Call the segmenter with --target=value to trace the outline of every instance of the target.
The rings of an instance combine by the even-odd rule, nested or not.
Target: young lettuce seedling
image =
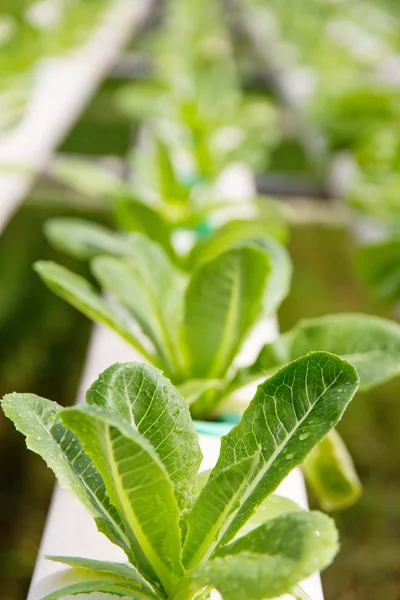
[[[151,79],[141,83],[128,84],[117,91],[114,104],[129,118],[146,122],[158,135],[167,139],[171,147],[180,148],[190,159],[191,171],[202,179],[210,181],[226,166],[238,161],[244,162],[254,168],[264,168],[270,150],[281,136],[279,129],[278,110],[271,99],[265,96],[261,98],[243,91],[243,84],[226,24],[225,16],[220,6],[212,0],[204,0],[200,3],[195,0],[175,1],[166,4],[164,27],[156,31],[152,62],[153,70]],[[153,179],[156,171],[140,168],[141,178]]]
[[[218,589],[225,600],[263,600],[291,592],[301,598],[301,591],[292,589],[304,578],[328,565],[337,551],[337,533],[332,520],[321,513],[297,510],[289,503],[271,495],[292,469],[302,463],[312,449],[339,420],[358,387],[358,376],[353,366],[333,354],[317,352],[295,360],[261,384],[238,425],[222,438],[219,459],[200,491],[198,472],[202,456],[187,404],[170,382],[156,368],[136,363],[116,364],[107,369],[90,388],[84,405],[66,409],[51,401],[29,394],[9,394],[2,399],[3,410],[25,436],[29,448],[42,456],[55,473],[61,486],[76,496],[96,521],[98,529],[125,551],[130,565],[72,557],[56,557],[52,559],[79,569],[80,576],[68,586],[50,593],[44,600],[55,600],[69,595],[101,592],[133,598],[187,600],[197,597],[209,598],[212,589]]]
[[[204,250],[188,280],[175,268],[162,248],[141,234],[131,234],[124,241],[124,258],[103,255],[95,257],[91,263],[92,271],[104,291],[111,295],[127,313],[129,321],[121,311],[114,308],[83,278],[54,263],[41,262],[36,264],[37,271],[50,288],[96,322],[108,325],[122,336],[145,358],[152,364],[163,369],[175,384],[182,388],[195,416],[209,418],[221,400],[235,370],[234,360],[249,333],[261,317],[274,311],[288,290],[291,273],[290,259],[283,247],[270,238],[248,239],[230,248],[226,239],[211,241]]]

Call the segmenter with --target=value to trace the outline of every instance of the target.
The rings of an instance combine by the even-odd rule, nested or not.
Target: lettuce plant
[[[173,348],[180,348],[183,355],[193,357],[180,365],[191,365],[187,371],[169,367],[162,356],[147,352],[146,348],[141,352],[151,363],[162,367],[180,389],[190,404],[193,416],[208,419],[222,413],[241,414],[248,400],[247,384],[261,380],[289,362],[310,351],[330,351],[347,359],[356,367],[361,379],[361,389],[368,389],[400,375],[400,327],[395,323],[373,316],[357,314],[334,315],[301,321],[294,328],[263,347],[253,363],[239,368],[235,357],[257,319],[278,307],[287,292],[290,278],[290,267],[281,246],[265,238],[265,272],[253,270],[250,266],[254,250],[260,259],[261,246],[244,251],[249,242],[242,242],[241,248],[229,249],[229,242],[234,241],[235,229],[227,227],[200,241],[189,256],[187,264],[193,264],[193,271],[186,289],[180,335],[171,338]],[[121,303],[142,327],[134,300],[139,300],[139,281],[127,265],[133,261],[147,266],[147,274],[160,274],[161,264],[169,264],[167,271],[176,273],[158,247],[137,234],[126,237],[102,230],[103,237],[85,227],[75,230],[75,236],[63,237],[64,225],[55,222],[50,236],[73,255],[82,257],[97,256],[92,262],[92,269],[104,289]],[[304,471],[322,506],[328,510],[341,509],[355,502],[361,494],[361,485],[350,455],[337,432],[331,432],[312,454],[304,466]],[[93,319],[110,326],[137,348],[137,340],[117,312],[82,279],[56,265],[39,263],[37,269],[48,285],[60,295]],[[253,296],[251,301],[240,294],[236,307],[244,319],[231,321],[226,292],[234,290],[231,260],[243,253],[249,254],[242,266],[249,279],[246,287]],[[139,308],[157,306],[169,288],[175,300],[178,288],[177,278],[170,278],[170,286],[163,275],[158,292],[153,278],[143,289],[154,290],[152,302],[142,295]],[[152,263],[140,259],[139,246],[153,250],[155,258]],[[125,259],[100,256],[105,252],[127,256],[136,239],[133,258]],[[225,361],[217,374],[216,365],[221,367],[221,348],[226,349]],[[158,315],[167,315],[168,302],[164,301]],[[235,279],[244,282],[237,262]],[[257,283],[250,289],[250,279],[254,276]],[[258,309],[251,313],[247,301]],[[171,327],[171,317],[163,317]],[[267,261],[272,269],[267,276]]]
[[[225,395],[225,391],[235,369],[234,360],[252,329],[262,316],[273,312],[287,293],[291,272],[290,261],[285,250],[270,238],[255,238],[230,246],[224,237],[214,238],[190,259],[196,265],[188,278],[175,268],[161,247],[140,234],[132,234],[124,238],[104,238],[102,248],[115,255],[98,255],[91,262],[92,272],[105,292],[118,302],[121,308],[114,307],[83,278],[54,263],[39,262],[35,268],[51,289],[95,321],[111,327],[133,346],[140,355],[156,366],[162,368],[175,384],[184,390],[195,416],[209,418]],[[75,243],[70,239],[67,244]]]
[[[272,598],[291,591],[302,579],[329,564],[337,550],[337,535],[333,522],[321,513],[298,510],[294,504],[271,495],[286,475],[297,466],[338,421],[358,387],[358,376],[353,366],[333,354],[312,353],[291,363],[261,384],[238,425],[222,438],[219,458],[212,472],[199,477],[198,472],[202,457],[198,439],[187,405],[177,390],[156,368],[136,363],[116,364],[107,369],[88,390],[85,404],[65,410],[56,403],[30,394],[9,394],[2,399],[3,410],[25,436],[29,448],[42,456],[55,473],[61,486],[76,496],[96,522],[98,529],[125,552],[130,564],[98,561],[89,558],[55,557],[51,559],[73,567],[70,584],[49,594],[44,600],[53,600],[71,595],[101,592],[133,598],[187,600],[200,597],[207,598],[215,587],[226,600],[242,597],[252,600]],[[304,597],[301,591],[292,590],[297,597]]]
[[[264,96],[261,100],[243,93],[234,55],[221,6],[211,0],[205,0],[201,3],[191,0],[175,0],[166,3],[164,27],[155,33],[150,47],[153,64],[153,74],[150,81],[128,85],[117,93],[116,104],[128,117],[144,119],[155,134],[167,141],[173,149],[179,147],[190,159],[190,169],[193,174],[207,180],[214,180],[224,167],[239,159],[254,168],[266,155],[278,136],[278,126],[277,111],[270,100]]]
[[[388,86],[376,86],[375,80],[363,84],[355,83],[356,78],[346,90],[342,90],[326,100],[319,109],[322,114],[319,125],[329,143],[331,152],[344,151],[351,154],[354,164],[354,174],[346,192],[346,199],[357,209],[390,226],[394,218],[398,220],[399,208],[398,196],[400,159],[399,131],[400,99],[399,91]]]

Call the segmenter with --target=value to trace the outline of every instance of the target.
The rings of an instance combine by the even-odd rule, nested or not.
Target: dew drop
[[[304,433],[299,435],[299,440],[302,441],[306,440],[309,436],[310,438],[311,433]]]
[[[168,391],[168,390],[167,386],[163,386],[163,388],[162,388],[164,393],[167,393]]]

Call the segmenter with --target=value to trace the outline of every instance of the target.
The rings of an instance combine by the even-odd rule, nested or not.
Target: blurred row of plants
[[[338,193],[356,213],[358,220],[362,215],[369,218],[358,255],[357,266],[362,280],[379,298],[395,302],[399,299],[400,289],[399,250],[400,130],[400,63],[399,8],[396,3],[372,0],[333,2],[329,0],[315,0],[308,2],[265,2],[258,0],[246,0],[250,32],[256,37],[266,31],[271,55],[270,64],[265,63],[282,82],[290,108],[295,107],[295,127],[300,134],[305,134],[318,173],[329,173],[329,166],[337,162],[330,175],[333,193]]]
[[[125,86],[114,98],[114,110],[131,119],[152,114],[158,137],[168,136],[169,144],[196,151],[193,164],[184,166],[187,177],[204,177],[220,171],[222,165],[242,157],[257,171],[276,170],[291,171],[293,167],[301,174],[310,173],[315,177],[324,177],[334,156],[342,151],[351,155],[355,170],[343,193],[353,206],[382,220],[393,229],[398,211],[400,157],[398,124],[400,111],[399,58],[399,10],[395,3],[372,0],[349,1],[316,0],[297,2],[295,6],[288,1],[227,0],[214,2],[212,19],[193,2],[175,8],[168,17],[177,29],[177,37],[160,35],[146,40],[140,49],[155,58],[150,78],[138,85]],[[54,0],[22,0],[3,3],[0,13],[1,118],[7,121],[14,111],[20,114],[20,99],[23,103],[42,62],[62,54],[86,39],[104,11],[106,1]],[[235,16],[245,22],[250,39],[264,43],[265,52],[258,56],[235,22]],[[254,76],[258,68],[264,72],[264,88],[262,98]],[[237,83],[249,81],[252,93],[241,94]],[[221,8],[224,4],[225,12],[221,19]],[[235,46],[229,43],[234,36]]]
[[[249,29],[255,34],[265,35],[272,53],[270,65],[286,86],[288,98],[294,102],[301,118],[310,126],[320,159],[325,166],[336,152],[350,153],[358,169],[344,194],[354,206],[379,218],[398,213],[399,159],[400,153],[398,127],[400,106],[399,67],[399,9],[396,3],[371,0],[333,2],[329,0],[315,0],[292,3],[275,1],[267,3],[261,0],[246,0],[244,4],[248,11]]]
[[[52,59],[60,58],[87,39],[92,28],[97,24],[106,4],[105,0],[4,0],[0,7],[0,132],[16,124],[22,117],[34,89],[44,70],[50,66]]]

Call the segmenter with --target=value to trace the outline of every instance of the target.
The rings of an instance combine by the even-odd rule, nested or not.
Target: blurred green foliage
[[[400,162],[399,122],[400,110],[399,75],[400,25],[399,3],[383,0],[299,0],[294,3],[287,0],[244,0],[251,23],[261,39],[265,38],[266,52],[270,54],[271,71],[280,78],[290,100],[288,113],[310,145],[316,143],[315,157],[326,170],[335,153],[343,151],[351,154],[358,171],[345,192],[346,199],[359,210],[388,222],[399,212]]]
[[[16,123],[23,113],[43,61],[64,55],[68,51],[86,40],[92,27],[96,25],[105,6],[105,0],[2,0],[0,7],[0,119],[0,130]]]
[[[195,176],[211,181],[215,179],[225,167],[235,161],[242,161],[254,168],[264,161],[279,139],[278,112],[274,103],[265,97],[261,99],[255,95],[243,93],[232,46],[229,37],[220,3],[213,0],[170,0],[165,3],[165,17],[162,29],[157,30],[147,42],[154,62],[151,80],[128,85],[116,95],[116,107],[124,114],[134,118],[144,118],[150,133],[180,155],[180,164],[184,155],[187,166],[179,169],[191,177]]]

